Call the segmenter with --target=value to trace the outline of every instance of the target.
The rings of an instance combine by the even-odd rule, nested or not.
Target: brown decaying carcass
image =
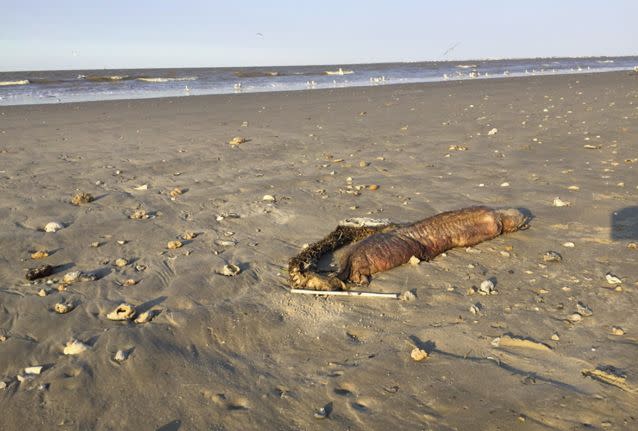
[[[346,282],[365,284],[369,282],[372,274],[385,271],[408,262],[412,256],[427,261],[452,248],[472,246],[486,240],[492,239],[503,233],[514,232],[527,225],[527,217],[517,209],[495,209],[479,206],[442,213],[411,224],[402,226],[390,224],[384,226],[366,227],[340,226],[326,237],[310,246],[289,261],[290,282],[292,287],[320,290],[331,290],[348,289]],[[315,267],[321,256],[356,241],[344,254],[340,261],[340,270],[336,276],[325,276],[315,272]]]

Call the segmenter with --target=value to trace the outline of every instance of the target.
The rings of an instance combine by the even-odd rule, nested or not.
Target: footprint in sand
[[[208,390],[204,390],[202,393],[204,397],[213,401],[216,405],[229,411],[244,411],[249,409],[248,399],[244,397],[234,397],[228,396],[224,393],[214,393]]]

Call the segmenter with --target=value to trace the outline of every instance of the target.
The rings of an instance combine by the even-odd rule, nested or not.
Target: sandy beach
[[[638,245],[638,74],[622,72],[285,92],[5,107],[0,111],[0,430],[385,430],[629,430],[638,429]],[[287,261],[306,245],[322,238],[348,217],[371,217],[409,223],[444,211],[474,205],[524,208],[533,216],[529,229],[376,275],[366,291],[416,293],[413,301],[295,295],[288,292]],[[150,310],[152,319],[145,323],[106,319],[121,302],[136,305],[138,315]],[[52,276],[26,281],[27,269],[47,264],[54,266]],[[63,277],[76,270],[96,279],[63,284]],[[90,193],[96,200],[76,206],[69,202],[77,191]],[[87,350],[65,356],[65,345],[75,339]],[[228,263],[242,270],[235,277],[217,274]],[[495,285],[492,294],[483,295],[479,287],[488,279]],[[415,347],[429,354],[419,363],[410,357]],[[58,232],[43,232],[49,221],[62,225]],[[235,146],[227,143],[237,135],[247,141]],[[56,304],[67,305],[67,313],[56,313]],[[169,242],[180,240],[181,248],[167,248]],[[142,209],[147,218],[130,218]]]

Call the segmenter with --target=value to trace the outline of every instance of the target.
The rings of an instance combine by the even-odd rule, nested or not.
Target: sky
[[[503,58],[605,56],[638,55],[638,0],[542,0],[526,1],[466,0],[410,1],[342,0],[298,1],[263,0],[222,1],[210,0],[127,0],[83,1],[59,0],[0,0],[0,71],[123,68],[206,67],[330,64]]]

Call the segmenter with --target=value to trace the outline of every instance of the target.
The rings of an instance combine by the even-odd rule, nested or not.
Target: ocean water
[[[451,80],[500,78],[510,76],[544,75],[633,70],[638,66],[638,56],[625,57],[608,57],[486,60],[341,65],[220,68],[201,68],[102,70],[0,72],[0,105],[13,105],[72,102],[104,100],[150,98],[157,97],[300,90],[440,81]]]

